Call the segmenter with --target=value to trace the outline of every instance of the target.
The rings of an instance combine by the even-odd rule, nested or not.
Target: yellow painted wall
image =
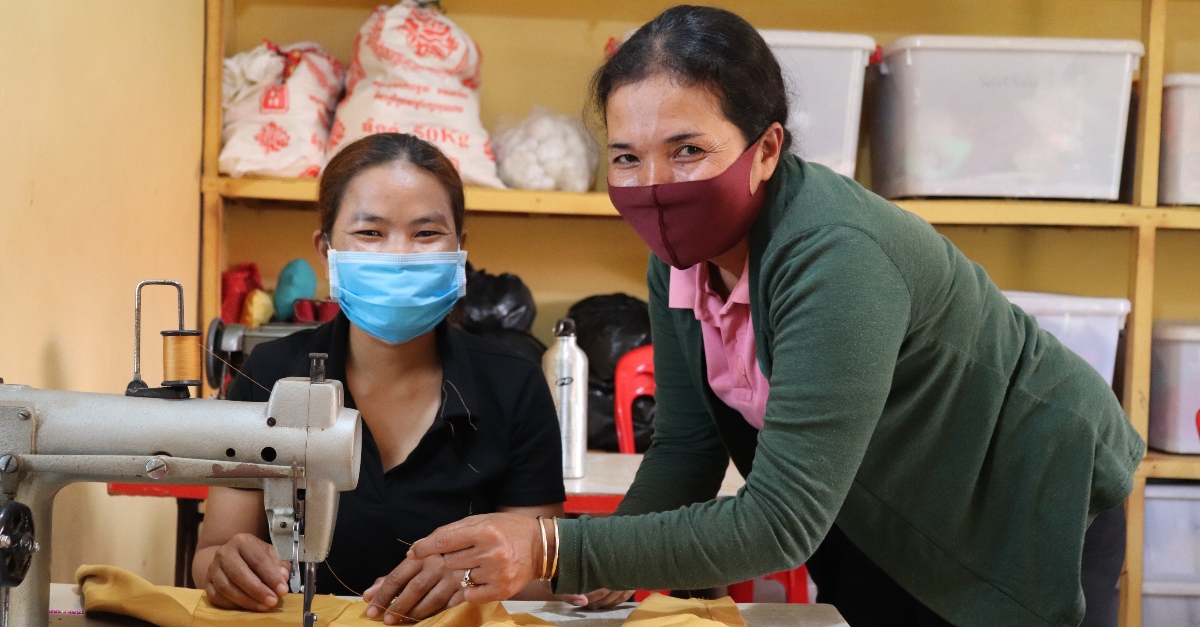
[[[0,378],[43,388],[122,393],[132,373],[133,286],[144,278],[175,278],[187,285],[187,320],[193,324],[197,280],[198,201],[203,55],[203,1],[197,0],[0,0],[0,211]],[[108,496],[102,484],[82,484],[67,488],[56,499],[53,546],[53,580],[70,582],[79,563],[114,563],[163,584],[172,582],[175,504],[162,499]],[[152,382],[162,379],[158,331],[176,325],[173,292],[147,292],[145,301],[145,377]]]
[[[670,0],[508,0],[442,0],[448,15],[473,36],[483,50],[482,120],[489,129],[525,115],[538,103],[558,112],[576,114],[583,109],[589,76],[601,61],[604,44],[673,4]],[[1140,39],[1140,3],[1133,0],[910,0],[895,3],[865,0],[763,0],[714,3],[737,11],[758,27],[866,33],[883,45],[902,35],[919,33],[1123,38]],[[507,216],[476,214],[467,217],[471,261],[494,272],[507,271],[520,274],[533,289],[541,310],[534,331],[545,340],[554,321],[574,301],[591,294],[621,291],[644,297],[645,246],[617,220]],[[1130,243],[1127,231],[1008,228],[947,227],[940,229],[971,257],[985,266],[1001,287],[1109,296],[1126,296]],[[266,37],[281,43],[304,39],[317,41],[348,63],[356,31],[377,2],[354,0],[334,3],[321,0],[227,0],[226,54],[253,48]],[[313,212],[264,210],[260,203],[255,210],[235,205],[226,222],[229,262],[257,260],[269,284],[289,258],[310,254],[309,234],[317,221]],[[1200,2],[1170,2],[1167,71],[1200,71]],[[1160,280],[1164,300],[1200,311],[1200,298],[1186,281]],[[1185,246],[1161,259],[1189,264]]]

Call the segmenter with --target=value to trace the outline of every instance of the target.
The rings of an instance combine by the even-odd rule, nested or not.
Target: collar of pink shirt
[[[723,298],[712,288],[708,262],[703,262],[684,270],[671,268],[668,301],[669,308],[691,309],[701,326],[709,385],[720,399],[743,416],[747,422],[758,429],[762,429],[770,383],[763,375],[759,366],[749,302],[749,261],[727,299]]]

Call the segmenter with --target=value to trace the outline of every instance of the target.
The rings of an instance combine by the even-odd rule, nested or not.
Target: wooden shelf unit
[[[1128,286],[1132,310],[1126,324],[1125,379],[1117,382],[1123,392],[1126,413],[1143,438],[1147,435],[1156,233],[1161,229],[1200,229],[1200,209],[1159,207],[1157,201],[1162,86],[1167,26],[1167,0],[1139,0],[1141,5],[1141,38],[1147,54],[1141,59],[1133,200],[1132,204],[1028,200],[939,199],[898,201],[898,205],[937,225],[1098,228],[1127,230],[1131,241]],[[207,0],[204,143],[202,186],[201,291],[200,320],[207,320],[219,315],[220,272],[226,267],[224,240],[225,200],[251,199],[257,202],[316,203],[317,183],[316,179],[232,178],[218,175],[217,159],[221,146],[221,90],[228,0]],[[1121,624],[1127,627],[1140,626],[1145,478],[1200,479],[1200,457],[1149,452],[1135,476],[1134,489],[1127,502],[1128,530],[1127,561],[1121,584]],[[618,217],[605,193],[574,193],[468,188],[466,196],[467,209],[474,212],[528,216]],[[560,19],[563,12],[598,10],[554,5],[546,9]],[[756,5],[746,9],[748,14],[762,15],[765,9]],[[514,14],[538,10],[522,4]],[[842,30],[855,31],[853,24],[844,24]]]

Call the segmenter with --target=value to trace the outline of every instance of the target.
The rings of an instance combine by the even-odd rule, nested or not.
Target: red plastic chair
[[[656,388],[654,379],[653,350],[651,344],[631,350],[621,357],[616,367],[614,381],[614,420],[616,428],[619,452],[625,454],[632,454],[636,452],[633,433],[632,410],[634,401],[640,396],[654,396]]]
[[[792,570],[765,576],[764,578],[776,581],[783,585],[786,597],[786,603],[793,604],[804,604],[809,603],[806,566],[802,565]],[[729,596],[737,603],[749,603],[754,602],[754,580],[728,585]]]

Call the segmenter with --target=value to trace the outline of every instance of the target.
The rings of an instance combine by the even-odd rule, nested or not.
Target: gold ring
[[[465,572],[464,576],[460,584],[462,588],[466,588],[471,587],[477,585],[471,581],[470,574],[471,576],[471,568],[467,568]]]

